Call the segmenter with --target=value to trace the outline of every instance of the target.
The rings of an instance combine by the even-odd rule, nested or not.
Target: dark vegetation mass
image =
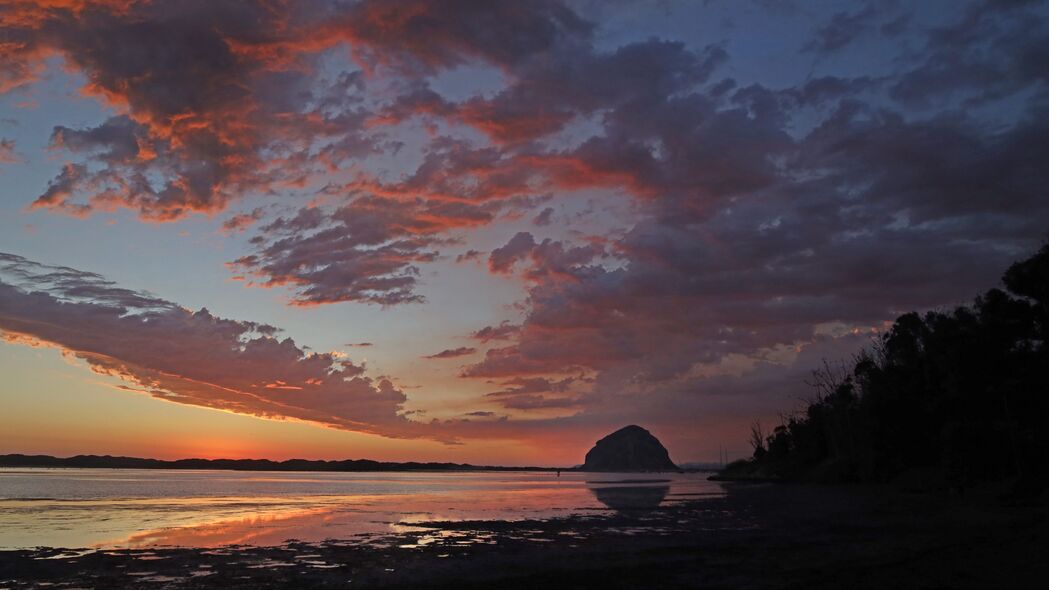
[[[1049,471],[1049,248],[1048,243],[1032,257],[1012,265],[1003,276],[1005,290],[994,288],[955,310],[904,314],[869,348],[837,367],[829,363],[814,373],[815,396],[803,410],[788,416],[769,434],[756,423],[751,434],[753,457],[730,464],[721,477],[854,482],[890,481],[921,473],[958,490],[977,482],[1013,482],[1016,494],[1036,494],[1046,489]]]

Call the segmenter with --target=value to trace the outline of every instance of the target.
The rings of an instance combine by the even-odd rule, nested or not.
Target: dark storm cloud
[[[557,131],[578,115],[591,113],[601,109],[616,108],[648,103],[705,81],[717,66],[726,61],[727,55],[721,47],[709,46],[699,54],[689,51],[683,43],[652,40],[621,47],[609,54],[583,50],[565,51],[555,60],[545,59],[521,65],[515,72],[516,78],[514,83],[491,99],[474,99],[458,107],[453,116],[485,132],[497,141],[508,142],[527,140]]]
[[[572,164],[564,181],[620,179],[642,199],[648,218],[607,246],[624,265],[600,266],[585,257],[560,266],[559,273],[524,272],[533,283],[528,296],[529,312],[513,345],[490,350],[484,359],[463,369],[466,377],[534,376],[591,369],[609,387],[641,382],[663,391],[697,365],[810,341],[830,326],[877,326],[904,310],[956,303],[996,281],[997,273],[1045,235],[1049,206],[1045,193],[1043,123],[1037,105],[1004,128],[951,110],[924,117],[871,104],[855,98],[885,86],[869,78],[821,77],[796,88],[772,90],[755,84],[724,95],[719,86],[621,107],[604,115],[604,133],[546,162],[551,166]],[[530,234],[519,233],[489,256],[491,271],[509,273],[537,247]],[[796,106],[823,105],[825,115],[806,133],[789,132]],[[1023,87],[1038,88],[1041,80],[1031,76]],[[1034,34],[1016,40],[1033,48]]]
[[[796,100],[800,106],[815,106],[834,103],[842,99],[852,97],[865,91],[874,90],[879,82],[867,76],[862,76],[855,78],[845,78],[834,76],[823,76],[818,78],[811,79],[801,86],[786,92],[784,96]]]
[[[524,3],[503,3],[480,0],[394,0],[361,1],[349,7],[345,25],[348,35],[355,43],[355,50],[369,61],[379,63],[398,62],[403,65],[426,68],[448,67],[461,64],[471,59],[486,59],[509,69],[528,57],[548,51],[570,40],[589,37],[593,26],[557,0],[540,0]]]
[[[985,0],[972,3],[959,12],[960,18],[954,23],[933,28],[924,33],[924,49],[910,58],[919,63],[893,83],[890,94],[898,101],[913,106],[929,106],[948,97],[959,95],[971,104],[1002,98],[1035,87],[1044,92],[1049,76],[1049,15],[1042,4],[1028,1],[1002,2]]]
[[[699,218],[675,214],[694,197],[662,198],[648,204],[653,218],[636,226],[610,247],[627,265],[616,268],[599,267],[584,257],[559,266],[556,275],[528,270],[530,312],[514,345],[490,351],[486,358],[464,370],[466,376],[532,375],[586,369],[624,373],[627,379],[659,381],[680,376],[695,364],[813,339],[820,324],[877,325],[903,311],[957,302],[993,283],[1001,269],[1044,236],[1049,207],[1043,188],[1048,178],[1039,163],[1049,156],[1038,138],[1046,132],[1039,118],[1022,119],[1007,132],[992,132],[960,115],[910,123],[896,114],[845,104],[792,148],[790,174],[742,200],[731,200]],[[537,247],[525,232],[492,252],[492,271],[507,272]]]
[[[862,10],[854,12],[839,12],[834,14],[828,23],[818,28],[812,39],[805,45],[804,50],[819,53],[830,53],[842,49],[873,28],[872,19],[878,13],[872,3]]]
[[[513,82],[493,97],[477,97],[461,103],[450,103],[428,88],[419,88],[391,104],[383,117],[392,120],[402,120],[416,114],[441,116],[475,127],[500,143],[521,142],[557,132],[577,117],[603,110],[650,103],[703,82],[728,58],[721,46],[709,45],[698,53],[690,50],[682,43],[654,39],[623,46],[610,53],[597,51],[587,44],[574,44],[553,48],[553,54],[544,54],[515,65]]]

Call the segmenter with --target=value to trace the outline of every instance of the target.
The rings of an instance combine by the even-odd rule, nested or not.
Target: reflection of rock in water
[[[628,511],[651,510],[657,508],[667,495],[669,491],[669,486],[632,486],[630,487],[593,487],[589,488],[600,502],[617,511]]]

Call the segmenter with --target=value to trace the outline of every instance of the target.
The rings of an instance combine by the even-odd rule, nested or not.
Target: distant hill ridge
[[[294,459],[279,461],[260,459],[201,459],[197,458],[169,460],[114,456],[81,455],[65,458],[43,455],[8,454],[0,456],[0,467],[90,468],[141,469],[190,469],[256,471],[317,471],[350,472],[399,471],[553,471],[559,469],[550,467],[533,467],[478,466],[462,463],[414,462],[383,462],[365,459],[349,460],[316,460]]]

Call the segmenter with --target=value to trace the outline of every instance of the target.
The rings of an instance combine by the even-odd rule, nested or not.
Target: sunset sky
[[[954,306],[997,284],[1001,271],[1049,238],[1049,3],[1034,1],[556,1],[245,1],[0,0],[0,453],[109,454],[159,457],[360,458],[565,466],[577,464],[594,440],[625,424],[638,423],[659,436],[677,462],[746,456],[750,422],[773,423],[812,394],[806,376],[822,362],[849,358],[903,311]]]

